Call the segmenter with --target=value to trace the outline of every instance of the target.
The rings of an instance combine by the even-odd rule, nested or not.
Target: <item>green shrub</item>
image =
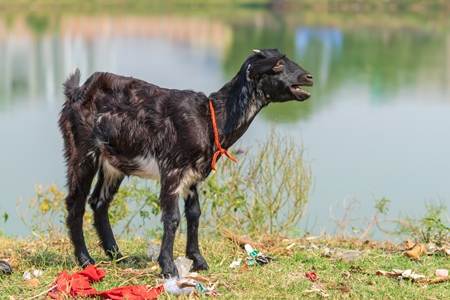
[[[277,232],[284,233],[294,228],[303,216],[304,208],[309,199],[312,180],[310,164],[303,159],[303,150],[299,148],[295,141],[292,137],[276,135],[272,129],[267,142],[259,144],[257,151],[251,154],[247,151],[237,157],[239,162],[236,166],[229,160],[219,167],[217,172],[209,176],[201,188],[202,194],[201,201],[205,216],[201,223],[212,229],[223,227],[230,228],[235,232],[260,234]]]

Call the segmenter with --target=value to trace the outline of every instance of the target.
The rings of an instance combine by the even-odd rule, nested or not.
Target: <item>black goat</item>
[[[271,102],[284,102],[290,100],[304,101],[311,96],[299,86],[313,86],[313,78],[309,73],[275,49],[258,50],[246,59],[237,75],[217,92],[213,92],[209,97],[202,93],[186,90],[165,89],[138,79],[106,73],[95,73],[80,87],[80,73],[78,68],[64,84],[67,100],[62,108],[59,124],[64,140],[65,157],[67,162],[68,195],[65,200],[68,212],[67,225],[78,262],[84,266],[94,263],[87,250],[83,234],[82,223],[86,202],[94,176],[98,173],[98,180],[88,201],[94,213],[94,224],[105,252],[111,257],[121,258],[108,218],[108,209],[112,200],[125,176],[134,175],[146,178],[161,179],[160,203],[164,228],[161,251],[158,260],[163,272],[166,277],[179,275],[173,260],[173,243],[180,219],[178,200],[181,193],[184,198],[187,223],[187,237],[186,256],[193,260],[193,270],[205,270],[209,268],[198,248],[198,229],[201,212],[198,199],[197,184],[208,176],[213,168],[218,155],[222,154],[242,136],[258,112]]]

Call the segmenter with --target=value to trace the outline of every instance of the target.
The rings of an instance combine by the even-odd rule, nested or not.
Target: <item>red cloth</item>
[[[91,283],[98,282],[107,275],[106,274],[105,270],[99,269],[94,265],[89,265],[87,268],[72,275],[69,275],[66,270],[63,271],[52,286],[55,287],[49,292],[49,296],[54,299],[61,299],[61,297],[65,295],[78,296],[98,296],[107,299],[118,300],[122,299],[133,300],[140,300],[157,299],[158,295],[165,289],[163,285],[153,288],[149,288],[144,284],[140,286],[129,286],[121,287],[102,292],[98,292],[95,288],[91,286]]]
[[[149,288],[144,284],[140,286],[131,286],[121,287],[113,289],[103,292],[97,294],[98,296],[109,299],[116,300],[120,300],[124,299],[131,300],[154,299],[157,299],[158,295],[164,290],[164,284],[154,288]]]

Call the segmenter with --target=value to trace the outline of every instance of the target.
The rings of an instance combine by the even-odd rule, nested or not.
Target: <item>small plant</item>
[[[35,186],[35,196],[28,203],[27,207],[24,212],[19,212],[22,202],[22,198],[17,205],[17,211],[23,222],[30,230],[34,235],[41,236],[56,231],[64,231],[64,224],[67,213],[64,204],[67,191],[59,189],[55,183],[44,188],[42,184]],[[123,225],[123,233],[128,234],[143,227],[145,224],[135,226],[133,221],[138,214],[145,215],[144,207],[150,208],[152,214],[157,215],[159,211],[158,197],[156,193],[144,183],[136,178],[129,183],[124,184],[119,191],[111,204],[109,211],[109,215],[112,226]],[[86,209],[83,225],[86,229],[90,227],[93,221],[92,213],[90,209]]]
[[[399,234],[408,235],[416,239],[426,243],[435,242],[439,245],[443,242],[449,240],[450,227],[445,224],[450,222],[447,216],[447,221],[444,221],[444,215],[447,211],[447,206],[442,202],[438,203],[430,202],[426,202],[425,205],[426,211],[424,217],[405,216],[401,218],[398,230]]]
[[[20,207],[23,199],[21,198],[16,206],[16,209],[22,221],[34,235],[42,236],[53,231],[60,231],[62,227],[61,224],[61,220],[65,217],[64,200],[67,191],[60,191],[55,183],[53,184],[44,188],[42,184],[35,186],[35,196],[28,203],[27,207],[24,212],[20,212]],[[32,214],[27,218],[28,213]]]
[[[4,211],[2,215],[3,223],[6,223],[9,217],[9,215],[5,212]],[[5,235],[4,231],[0,228],[0,237]]]
[[[3,212],[2,216],[4,224],[5,223],[6,223],[9,217],[9,215],[5,212]]]
[[[386,215],[389,209],[389,203],[392,201],[385,197],[379,199],[374,195],[373,195],[375,202],[374,207],[375,211],[370,219],[365,216],[352,217],[356,210],[358,210],[360,206],[360,202],[351,197],[348,197],[343,200],[344,216],[341,218],[337,218],[333,216],[333,206],[330,207],[330,215],[331,219],[337,226],[335,233],[335,236],[340,236],[344,238],[356,238],[363,240],[371,237],[374,228],[388,235],[398,235],[397,231],[388,228],[388,225],[397,224],[401,222],[400,220],[396,219],[387,218]],[[351,227],[351,230],[347,229]]]
[[[245,152],[238,156],[239,163],[231,165],[231,161],[227,161],[218,170],[218,172],[209,177],[201,189],[203,191],[202,206],[209,217],[207,225],[211,230],[220,227],[232,228],[236,232],[244,232],[256,234],[279,232],[277,233],[287,233],[296,227],[303,215],[304,207],[309,200],[312,178],[310,165],[303,159],[303,152],[292,137],[276,135],[272,128],[266,143],[260,143],[256,153]]]
[[[439,217],[436,217],[432,218],[424,218],[422,219],[423,223],[425,223],[430,224],[424,229],[422,226],[421,230],[422,238],[425,242],[429,243],[433,240],[437,240],[436,241],[439,246],[441,245],[443,241],[447,241],[449,237],[450,229],[449,227],[445,226],[443,221]]]
[[[388,206],[391,201],[388,199],[384,197],[379,200],[378,200],[375,198],[376,203],[374,207],[375,207],[376,210],[377,208],[377,212],[384,215],[388,212]]]
[[[121,219],[117,221],[117,214],[120,210],[117,206],[114,210],[113,206],[109,211],[110,219],[116,219],[115,223],[111,222],[113,227],[123,220],[123,229],[122,233],[129,234],[141,229],[146,230],[146,221],[150,221],[160,214],[159,198],[158,194],[159,188],[159,183],[152,181],[145,181],[138,178],[133,178],[131,182],[127,183],[120,188],[118,193],[113,201],[113,203],[117,201],[123,204],[122,206],[127,203],[133,209],[123,208]],[[140,224],[134,220],[140,215],[142,221]]]

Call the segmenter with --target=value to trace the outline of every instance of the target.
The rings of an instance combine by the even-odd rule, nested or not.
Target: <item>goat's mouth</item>
[[[310,93],[302,89],[301,87],[308,86],[312,86],[312,84],[310,83],[298,83],[291,85],[290,88],[293,94],[296,96],[297,100],[302,101],[307,100],[311,95]]]

